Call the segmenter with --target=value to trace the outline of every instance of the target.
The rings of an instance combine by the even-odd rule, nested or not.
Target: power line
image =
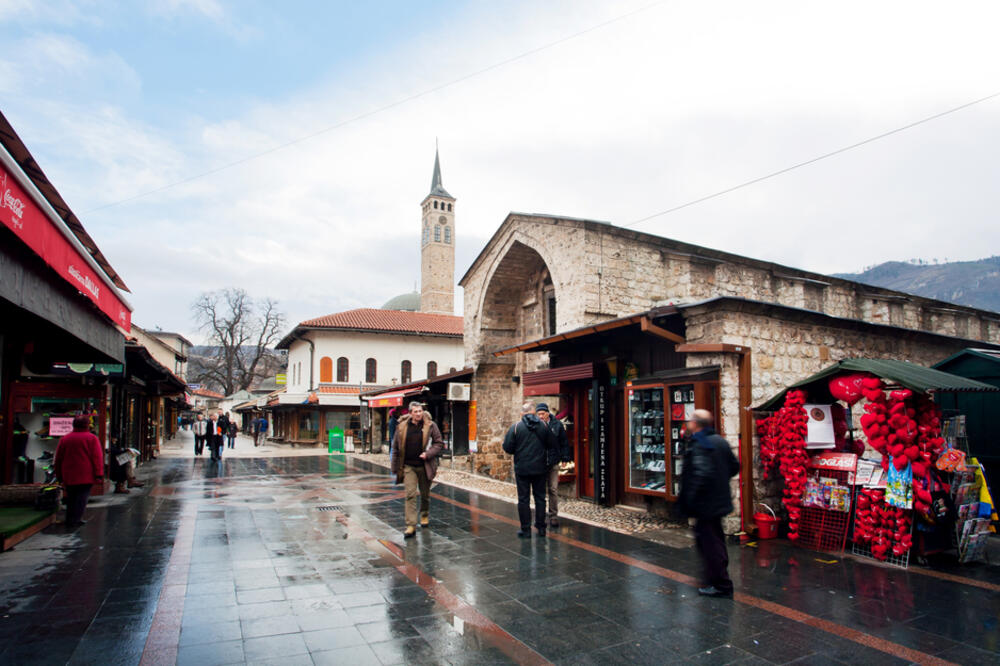
[[[86,215],[140,199],[224,171],[309,140],[386,111],[459,84],[497,69],[637,15],[666,2],[665,0],[656,1],[564,37],[528,50],[465,75],[346,119],[330,126],[264,150],[167,184],[132,196],[96,207],[84,212]]]
[[[812,164],[896,134],[1000,96],[1000,91],[930,116],[833,151],[727,188],[674,207],[652,214],[621,226],[628,228],[652,219],[666,215],[713,199]]]

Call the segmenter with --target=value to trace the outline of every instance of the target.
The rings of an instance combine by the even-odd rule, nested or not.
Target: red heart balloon
[[[833,378],[829,383],[829,390],[831,394],[836,400],[840,400],[852,406],[862,398],[863,381],[866,377],[861,374],[854,374]]]

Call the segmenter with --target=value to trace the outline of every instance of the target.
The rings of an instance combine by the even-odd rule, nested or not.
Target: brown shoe
[[[410,526],[405,529],[404,535],[404,539],[411,538],[415,536],[416,532],[416,527]]]
[[[425,528],[429,527],[429,517],[425,515],[421,517],[420,522],[421,528]]]

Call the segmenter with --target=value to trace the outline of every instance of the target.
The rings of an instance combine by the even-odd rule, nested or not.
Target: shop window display
[[[91,429],[96,433],[99,417],[99,413],[94,400],[86,398],[57,398],[35,397],[30,400],[30,411],[15,414],[14,460],[15,468],[15,478],[18,482],[29,483],[43,482],[52,463],[56,447],[60,438],[72,430],[72,419],[79,414],[87,414],[91,416]]]

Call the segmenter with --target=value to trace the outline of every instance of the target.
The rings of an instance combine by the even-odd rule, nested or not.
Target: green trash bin
[[[342,453],[344,452],[344,430],[338,427],[328,430],[328,452],[331,453],[337,452]]]

